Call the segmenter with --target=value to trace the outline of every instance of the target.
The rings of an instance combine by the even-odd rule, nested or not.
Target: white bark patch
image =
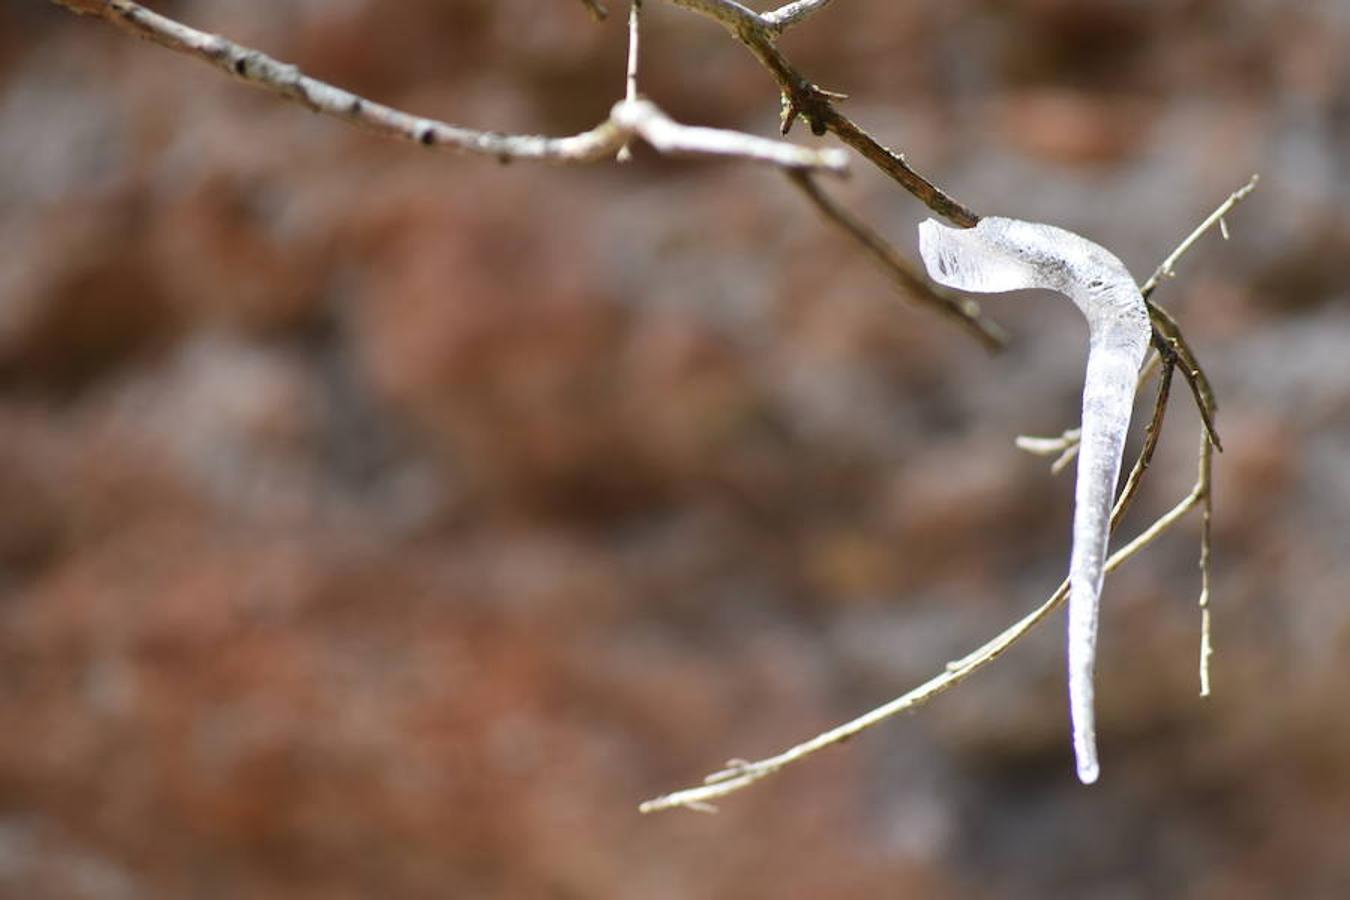
[[[995,293],[1027,288],[1045,288],[1065,294],[1083,311],[1089,326],[1089,352],[1085,380],[1071,555],[1068,642],[1069,696],[1078,776],[1083,783],[1093,783],[1099,775],[1095,737],[1093,683],[1099,605],[1109,533],[1110,514],[1132,410],[1138,373],[1150,341],[1151,329],[1143,297],[1124,265],[1109,251],[1077,234],[1048,225],[990,216],[971,229],[950,229],[930,219],[920,224],[920,250],[930,276],[941,285],[972,292]]]

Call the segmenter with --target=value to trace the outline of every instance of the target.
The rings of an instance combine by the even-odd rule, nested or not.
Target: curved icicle
[[[994,293],[1026,288],[1045,288],[1068,295],[1085,315],[1089,328],[1089,348],[1084,390],[1070,569],[1068,664],[1070,705],[1078,777],[1084,784],[1096,781],[1099,773],[1095,740],[1093,680],[1099,604],[1109,533],[1110,514],[1132,410],[1138,373],[1149,343],[1151,329],[1143,297],[1121,261],[1101,246],[1055,226],[990,216],[971,229],[951,229],[930,219],[919,225],[921,254],[931,277],[942,285],[973,292]]]

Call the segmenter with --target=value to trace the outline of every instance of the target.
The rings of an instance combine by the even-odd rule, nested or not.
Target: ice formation
[[[1106,249],[1074,233],[1053,226],[991,216],[969,229],[951,229],[930,219],[919,225],[921,254],[931,277],[942,285],[971,292],[992,293],[1028,288],[1045,288],[1067,295],[1085,315],[1089,329],[1089,348],[1085,380],[1071,553],[1068,640],[1069,699],[1078,776],[1083,783],[1093,783],[1099,775],[1095,737],[1093,676],[1100,596],[1108,543],[1110,514],[1132,410],[1138,374],[1152,334],[1143,297],[1124,265]]]

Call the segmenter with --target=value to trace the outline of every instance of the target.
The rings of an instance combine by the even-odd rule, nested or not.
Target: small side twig
[[[1014,443],[1017,448],[1034,455],[1043,456],[1057,456],[1051,465],[1051,474],[1059,474],[1076,458],[1081,439],[1081,427],[1075,427],[1066,430],[1056,437],[1044,437],[1021,435],[1015,436]]]
[[[861,244],[903,290],[917,302],[930,307],[956,322],[989,349],[998,350],[1006,344],[1006,332],[996,323],[986,318],[977,302],[968,298],[958,297],[936,288],[924,278],[878,233],[829,197],[808,173],[789,173],[789,179],[813,204],[825,218],[839,227]]]
[[[1074,427],[1065,430],[1055,437],[1044,437],[1025,435],[1015,436],[1014,443],[1017,448],[1034,455],[1043,456],[1057,456],[1051,465],[1051,474],[1059,474],[1077,457],[1081,436],[1081,427]],[[1159,367],[1163,359],[1163,354],[1155,350],[1145,362],[1140,371],[1137,383],[1137,390],[1141,390]],[[1169,365],[1175,366],[1175,359]]]
[[[799,23],[830,4],[833,0],[796,0],[774,10],[762,13],[761,17],[774,34],[780,34],[790,27]]]
[[[1231,194],[1167,256],[1140,289],[1147,303],[1154,330],[1154,344],[1160,351],[1166,346],[1175,355],[1193,396],[1213,448],[1222,451],[1223,447],[1215,426],[1214,419],[1217,408],[1213,390],[1203,370],[1175,320],[1165,309],[1151,300],[1151,296],[1164,279],[1174,275],[1176,265],[1207,231],[1218,224],[1226,240],[1227,230],[1225,216],[1239,203],[1254,191],[1259,181],[1259,175],[1255,173],[1246,184]]]
[[[625,85],[625,100],[630,103],[638,100],[638,74],[640,31],[640,17],[642,0],[630,0],[630,6],[628,23],[629,41]],[[625,142],[618,151],[616,160],[621,163],[630,162],[632,158],[631,143]]]
[[[1253,174],[1248,183],[1234,192],[1187,236],[1163,261],[1149,278],[1141,287],[1141,293],[1147,298],[1151,295],[1163,278],[1175,277],[1175,265],[1206,232],[1217,224],[1220,225],[1225,241],[1228,235],[1224,216],[1253,191],[1259,182],[1259,174]]]

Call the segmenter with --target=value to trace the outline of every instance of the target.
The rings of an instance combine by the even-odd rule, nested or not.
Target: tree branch
[[[811,82],[792,66],[774,44],[779,31],[768,17],[774,13],[762,16],[732,0],[666,0],[671,3],[717,20],[768,69],[780,86],[784,98],[783,131],[785,135],[798,116],[805,118],[814,134],[834,133],[935,212],[959,227],[973,227],[980,219],[975,213],[951,197],[908,165],[903,156],[882,145],[867,132],[834,107],[833,102],[845,96],[825,90]],[[796,21],[824,4],[814,2]]]
[[[470,129],[407,113],[304,75],[298,68],[216,35],[198,31],[128,0],[51,0],[78,14],[96,16],[134,35],[214,65],[226,73],[310,109],[391,138],[499,159],[586,163],[623,153],[630,140],[641,138],[662,154],[745,159],[781,168],[825,217],[851,235],[916,299],[954,319],[989,347],[1002,344],[1002,329],[982,317],[974,303],[943,295],[922,279],[882,237],[825,195],[811,174],[820,171],[842,173],[847,162],[841,149],[816,150],[732,131],[681,125],[637,93],[638,14],[641,0],[631,0],[629,60],[625,96],[598,126],[567,138],[504,134]],[[1257,177],[1235,192],[1170,254],[1141,289],[1148,306],[1163,372],[1144,447],[1111,513],[1113,530],[1132,501],[1156,448],[1175,367],[1185,376],[1204,421],[1196,485],[1187,496],[1106,562],[1108,573],[1149,545],[1197,505],[1203,509],[1201,545],[1201,694],[1209,693],[1210,623],[1210,544],[1212,452],[1222,448],[1213,426],[1214,396],[1205,375],[1174,319],[1148,298],[1181,258],[1216,223],[1226,233],[1224,216],[1255,188]],[[829,4],[831,0],[797,0],[761,14],[731,0],[666,0],[719,22],[767,68],[783,91],[783,134],[800,116],[816,134],[834,133],[940,216],[960,227],[974,227],[980,217],[910,167],[903,156],[884,146],[834,106],[845,97],[810,82],[777,50],[776,38]],[[753,763],[737,762],[707,778],[704,785],[643,803],[644,812],[681,806],[700,808],[712,799],[730,794],[792,763],[929,700],[995,660],[1066,599],[1067,581],[1040,607],[965,658],[948,664],[946,671],[895,700],[778,755]],[[596,18],[607,12],[600,0],[580,0]]]
[[[817,150],[732,131],[683,125],[671,119],[649,101],[627,98],[614,106],[608,119],[589,131],[566,137],[504,134],[474,130],[415,115],[369,100],[304,74],[296,67],[216,35],[198,31],[127,0],[52,0],[78,13],[96,16],[146,40],[209,63],[236,78],[300,104],[315,112],[335,117],[376,133],[428,146],[512,160],[587,163],[614,156],[631,138],[641,138],[661,153],[681,156],[738,158],[792,170],[805,169],[842,173],[847,165],[843,152],[832,148]]]

